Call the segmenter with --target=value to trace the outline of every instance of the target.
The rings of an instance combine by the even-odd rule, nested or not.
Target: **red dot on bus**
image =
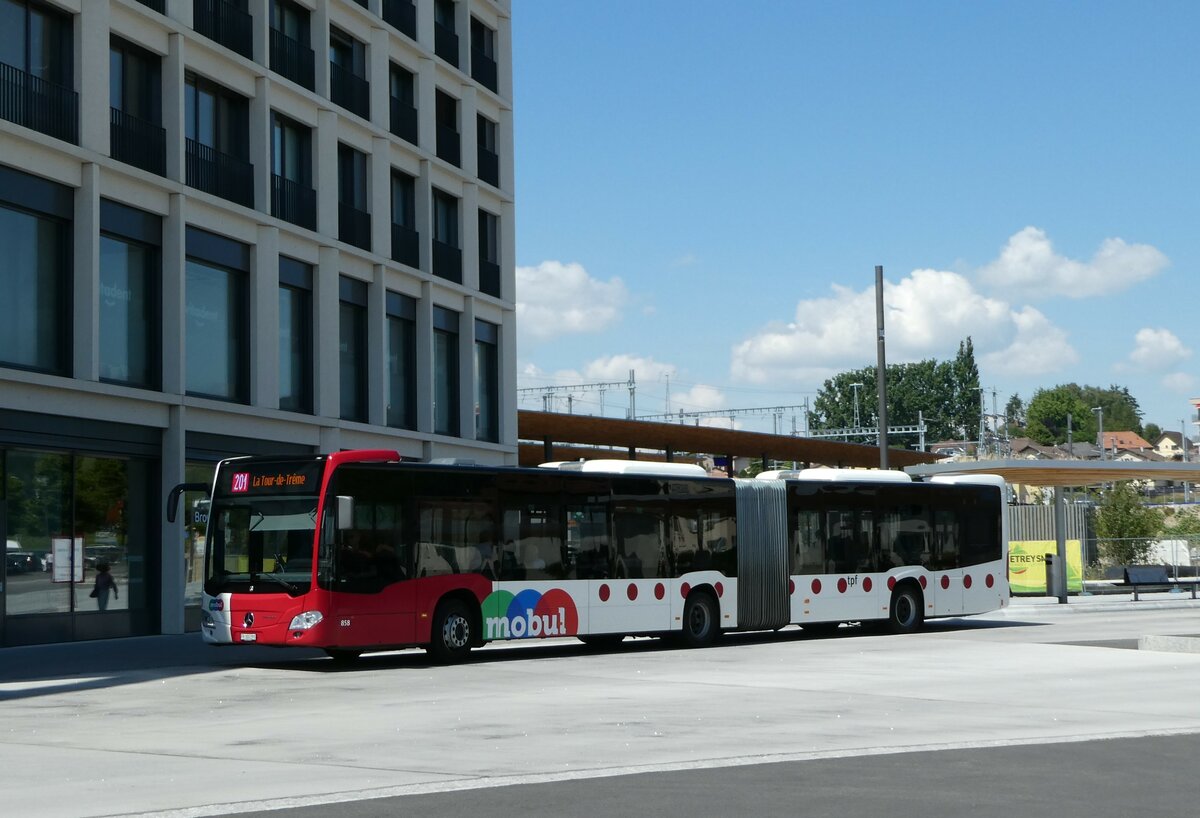
[[[968,589],[972,587],[972,577],[969,575],[965,575],[963,581],[964,587]]]
[[[789,578],[789,595],[793,595],[795,592],[795,581]]]
[[[811,584],[812,594],[819,594],[821,591],[822,585],[819,579],[813,579]]]
[[[889,577],[887,581],[887,587],[889,591],[894,589],[896,582],[895,577]]]
[[[661,583],[657,583],[655,587],[655,595],[656,599],[660,600],[664,599],[665,595],[665,586]]]
[[[923,575],[919,577],[919,582],[922,588],[923,589],[927,588],[927,577]]]
[[[839,578],[837,585],[839,593],[845,593],[848,586],[847,582],[845,578]]]
[[[598,594],[601,601],[607,602],[610,597],[610,587],[606,584],[602,584],[599,588]]]
[[[636,600],[638,593],[637,587],[635,583],[630,583],[627,590],[627,596],[630,601]]]
[[[686,598],[690,592],[690,584],[685,582],[680,587],[681,596],[686,599]]]
[[[863,588],[865,592],[871,592],[873,585],[872,579],[869,577],[863,579]]]
[[[988,574],[985,579],[985,583],[988,588],[992,588],[994,584],[994,579],[992,575]]]
[[[723,585],[720,581],[715,584],[715,589],[719,598],[723,596]]]
[[[950,584],[950,580],[948,575],[943,575],[940,582],[942,589],[948,589]]]

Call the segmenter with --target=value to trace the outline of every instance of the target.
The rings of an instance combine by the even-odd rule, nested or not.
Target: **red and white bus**
[[[917,630],[926,618],[981,613],[1007,606],[1005,486],[998,476],[938,477],[920,483],[899,472],[822,469],[765,473],[754,479],[713,478],[696,466],[632,461],[594,461],[527,468],[406,462],[393,451],[352,451],[302,458],[238,458],[220,462],[210,494],[201,634],[208,643],[318,647],[343,660],[370,651],[423,646],[440,660],[454,661],[488,641],[573,636],[587,642],[616,642],[629,635],[670,635],[693,647],[709,644],[724,630],[773,630],[792,624],[821,631],[845,622],[883,621],[899,632]],[[168,512],[173,512],[181,486],[172,493]]]

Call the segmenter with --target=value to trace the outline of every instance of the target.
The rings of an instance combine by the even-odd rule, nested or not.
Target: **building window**
[[[0,245],[3,249],[4,263],[0,265],[0,289],[5,295],[0,301],[0,362],[7,366],[64,374],[69,372],[70,328],[70,301],[71,237],[70,223],[73,213],[73,194],[70,188],[0,166]]]
[[[99,380],[152,388],[158,387],[160,366],[158,355],[160,276],[161,218],[109,200],[102,200],[100,220],[99,311]]]
[[[395,292],[387,292],[386,300],[388,343],[387,352],[387,409],[386,422],[388,426],[407,429],[416,429],[416,300]]]
[[[499,187],[499,158],[496,145],[497,129],[497,123],[481,115],[477,115],[477,155],[478,175],[479,179],[495,187]]]
[[[383,0],[382,11],[382,16],[384,20],[415,42],[417,38],[417,12],[414,0]]]
[[[459,66],[459,46],[455,18],[455,2],[451,0],[434,0],[435,44],[435,54],[455,67]]]
[[[314,68],[315,54],[311,47],[310,16],[308,11],[290,0],[272,0],[270,11],[270,66],[273,71],[310,90],[314,90]]]
[[[462,283],[462,271],[461,248],[459,241],[459,199],[442,191],[433,189],[433,273],[438,276],[458,283]]]
[[[495,31],[472,16],[471,21],[471,72],[472,78],[493,92],[498,92],[495,35]]]
[[[113,158],[160,175],[165,175],[165,129],[161,127],[161,96],[160,59],[146,51],[114,37],[110,47],[110,152]]]
[[[370,119],[370,100],[369,83],[366,78],[366,46],[341,30],[331,26],[330,32],[329,51],[331,68],[330,85],[331,100],[336,104],[366,119]]]
[[[440,90],[435,92],[435,113],[437,140],[436,151],[438,157],[456,166],[461,166],[461,147],[458,120],[458,100]]]
[[[499,329],[497,325],[476,319],[475,324],[475,419],[476,423],[475,434],[478,440],[493,442],[499,442],[499,368],[498,345]]]
[[[253,207],[253,168],[248,160],[249,150],[248,101],[216,84],[189,73],[185,79],[185,117],[186,183],[190,186],[248,207]]]
[[[308,229],[316,229],[316,193],[312,186],[311,129],[277,113],[272,113],[272,215]]]
[[[73,89],[73,37],[72,18],[34,2],[23,0],[3,0],[0,4],[0,118],[71,143],[78,143],[78,95]]]
[[[419,234],[416,229],[415,196],[416,179],[410,175],[393,169],[391,182],[392,186],[391,206],[392,212],[392,258],[396,261],[414,268],[420,268]]]
[[[459,314],[450,310],[434,306],[433,311],[434,394],[434,432],[441,435],[458,436],[460,432],[459,411],[459,364],[458,360]]]
[[[279,408],[288,411],[308,413],[312,411],[312,269],[310,265],[281,256],[279,262]]]
[[[187,257],[185,279],[185,339],[186,391],[192,395],[244,403],[248,401],[249,339],[247,284],[249,269],[249,248],[245,245],[190,226],[187,230]]]
[[[370,215],[367,209],[367,156],[345,144],[339,144],[338,150],[339,176],[339,239],[365,250],[371,250],[371,234]]]
[[[390,129],[392,133],[414,145],[418,145],[418,114],[416,102],[415,75],[407,69],[393,63],[390,68]]]
[[[342,419],[366,423],[368,419],[367,374],[367,329],[366,325],[367,283],[343,276],[339,280],[340,297],[339,312],[340,415]]]
[[[479,287],[480,291],[500,298],[500,265],[498,216],[484,210],[478,210],[479,255],[480,262],[479,273]]]
[[[252,18],[248,9],[248,0],[194,0],[193,15],[194,29],[204,36],[247,58],[252,58]]]

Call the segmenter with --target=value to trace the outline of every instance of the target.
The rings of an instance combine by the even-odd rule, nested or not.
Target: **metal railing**
[[[390,129],[393,134],[415,145],[418,144],[418,113],[416,107],[406,103],[395,97],[390,97]]]
[[[285,177],[272,174],[271,209],[272,215],[299,226],[315,231],[316,225],[316,193],[313,189]]]
[[[366,119],[370,119],[369,81],[355,74],[336,63],[330,63],[330,98],[336,104]]]
[[[165,177],[165,129],[153,123],[128,114],[116,108],[110,108],[110,154],[114,159]]]
[[[419,232],[407,226],[392,223],[391,228],[392,245],[391,256],[394,261],[415,268],[420,269],[420,241]]]
[[[417,40],[417,24],[415,3],[411,0],[383,0],[382,16],[385,21],[413,40]]]
[[[436,129],[437,139],[436,152],[438,157],[456,166],[461,166],[461,157],[460,136],[457,130],[451,127],[439,124]]]
[[[498,92],[498,83],[497,64],[495,60],[480,50],[472,48],[471,53],[471,74],[472,78],[493,92]]]
[[[478,171],[478,178],[483,181],[495,187],[499,187],[499,158],[498,154],[479,144],[477,153]]]
[[[501,269],[499,264],[481,259],[479,267],[479,288],[480,292],[500,298],[501,294],[501,283],[500,279]]]
[[[137,0],[143,5],[161,14],[165,14],[165,0]]]
[[[253,167],[249,162],[242,160],[190,139],[185,139],[186,163],[186,184],[195,188],[248,207],[254,207]]]
[[[32,75],[11,65],[0,63],[0,118],[74,144],[78,144],[78,92]]]
[[[435,54],[455,67],[459,66],[459,37],[454,31],[435,21]]]
[[[252,58],[252,16],[226,0],[195,0],[193,10],[193,27],[200,34],[248,58]]]
[[[289,37],[273,27],[270,31],[270,69],[309,90],[314,90],[315,55],[313,49],[302,43]]]
[[[344,203],[339,203],[339,240],[368,251],[371,251],[371,228],[370,213]]]
[[[434,240],[432,244],[433,260],[432,271],[434,275],[458,283],[462,284],[462,252],[459,248]]]

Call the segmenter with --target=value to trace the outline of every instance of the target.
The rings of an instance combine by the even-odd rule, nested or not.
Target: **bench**
[[[1125,566],[1124,571],[1124,584],[1132,588],[1134,601],[1139,601],[1139,589],[1150,587],[1157,589],[1173,589],[1185,586],[1190,587],[1192,599],[1197,599],[1197,585],[1200,581],[1196,579],[1171,579],[1166,566],[1158,565],[1145,565],[1143,566]]]

